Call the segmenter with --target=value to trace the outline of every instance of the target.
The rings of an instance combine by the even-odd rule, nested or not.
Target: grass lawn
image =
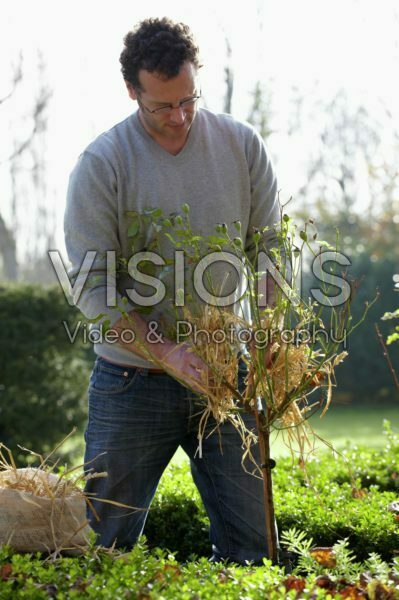
[[[364,445],[368,447],[381,448],[385,443],[385,437],[383,433],[383,419],[389,420],[394,430],[399,432],[399,403],[398,406],[368,407],[347,405],[343,406],[332,406],[322,419],[317,415],[311,419],[312,426],[318,435],[332,444],[337,450],[341,450],[350,443],[352,445]],[[272,442],[272,453],[273,457],[286,456],[290,453],[279,434]],[[188,460],[187,456],[180,447],[173,458],[173,464],[179,464]],[[318,442],[317,447],[326,447],[322,442]]]
[[[383,431],[383,419],[389,420],[394,430],[399,432],[399,403],[398,406],[393,405],[380,407],[366,406],[365,407],[348,405],[342,406],[332,406],[322,419],[317,415],[312,418],[311,422],[315,431],[319,436],[332,444],[337,450],[341,450],[350,443],[352,445],[363,445],[369,447],[380,448],[384,446],[385,438]],[[73,462],[82,462],[84,447],[82,436],[75,436],[66,442],[63,452],[73,452]],[[289,456],[289,449],[285,446],[281,435],[274,435],[272,446],[272,457]],[[188,461],[188,457],[180,447],[172,459],[173,464],[180,464]],[[321,442],[315,444],[322,449],[327,447]]]

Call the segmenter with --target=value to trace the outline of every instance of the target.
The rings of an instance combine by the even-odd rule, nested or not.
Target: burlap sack
[[[0,545],[8,544],[17,551],[28,552],[34,552],[39,551],[50,552],[69,549],[73,553],[83,552],[88,543],[88,537],[90,530],[86,516],[86,505],[83,493],[79,490],[56,476],[43,470],[30,468],[0,471]],[[39,495],[21,490],[23,480],[27,482],[26,488],[37,487]],[[46,494],[46,490],[50,490],[50,494]]]

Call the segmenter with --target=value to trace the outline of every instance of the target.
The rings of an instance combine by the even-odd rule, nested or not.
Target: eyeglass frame
[[[137,99],[140,105],[150,113],[153,114],[169,114],[173,110],[183,108],[184,110],[184,104],[191,104],[195,105],[195,103],[202,97],[201,90],[199,94],[192,97],[182,101],[178,102],[178,106],[174,106],[170,103],[152,110],[147,107],[142,101],[138,92],[137,93]],[[166,112],[165,109],[167,108],[169,109]]]

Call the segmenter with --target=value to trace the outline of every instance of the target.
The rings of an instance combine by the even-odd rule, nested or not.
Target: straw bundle
[[[40,455],[28,450],[30,454],[40,458],[40,467],[17,468],[12,452],[0,442],[0,504],[1,508],[0,531],[0,545],[5,544],[11,545],[15,550],[22,552],[32,552],[41,551],[58,554],[59,552],[82,553],[88,546],[90,529],[86,515],[86,498],[78,483],[86,476],[80,475],[71,480],[66,478],[75,468],[58,477],[53,471],[56,465],[50,466],[46,464],[49,458],[64,441],[45,459]]]
[[[213,417],[216,423],[214,427],[207,435],[211,435],[222,424],[227,420],[231,422],[241,437],[244,448],[249,448],[256,438],[252,432],[248,431],[240,414],[244,406],[239,401],[240,395],[237,389],[237,382],[239,355],[239,348],[232,333],[238,320],[236,316],[226,311],[222,311],[217,307],[209,305],[199,316],[193,316],[186,307],[184,311],[186,320],[191,324],[190,344],[192,349],[203,361],[209,367],[201,374],[204,393],[204,406],[198,429],[199,450],[199,456],[202,457],[202,443],[209,417]]]
[[[86,504],[83,492],[72,482],[59,477],[47,470],[39,468],[19,468],[9,467],[0,472],[0,501],[1,509],[0,532],[0,544],[8,544],[18,551],[24,552],[41,551],[58,553],[62,551],[73,553],[82,553],[88,545],[90,528],[86,516]]]
[[[257,398],[263,398],[268,409],[267,420],[269,426],[283,432],[285,441],[291,450],[296,447],[303,456],[306,447],[312,450],[313,431],[307,419],[309,414],[319,403],[308,404],[308,397],[316,388],[321,386],[327,390],[325,406],[321,415],[328,409],[331,399],[335,367],[344,359],[347,353],[326,355],[305,343],[287,343],[281,339],[283,320],[277,310],[268,309],[268,316],[262,318],[258,329],[263,331],[262,339],[269,340],[269,344],[263,346],[263,351],[256,348],[254,335],[248,346],[250,354],[243,357],[248,367],[245,392],[241,395],[237,389],[237,379],[239,356],[241,348],[236,336],[232,336],[232,330],[238,331],[241,327],[255,334],[252,326],[238,316],[214,306],[207,306],[201,314],[194,316],[186,306],[183,310],[185,318],[190,325],[189,341],[192,351],[196,353],[208,367],[202,374],[202,382],[204,408],[200,421],[198,435],[200,457],[202,441],[209,418],[212,414],[216,424],[209,435],[228,419],[241,435],[245,456],[250,455],[250,447],[256,440],[256,436],[246,428],[240,413],[244,409],[255,414],[257,410]],[[305,319],[301,326],[306,325]]]
[[[58,478],[55,474],[40,468],[23,468],[19,469],[11,468],[0,471],[0,488],[6,488],[10,490],[15,490],[29,494],[33,496],[45,498],[62,498],[67,496],[82,495],[82,491],[71,481],[64,478]]]
[[[192,342],[196,352],[210,368],[203,375],[203,383],[209,396],[209,406],[212,413],[217,422],[223,422],[229,409],[234,408],[235,404],[231,390],[236,388],[238,361],[237,352],[233,351],[232,347],[227,338],[227,331],[233,321],[232,315],[222,313],[215,307],[209,306],[199,318],[190,317],[195,337]],[[223,333],[227,339],[223,341]]]

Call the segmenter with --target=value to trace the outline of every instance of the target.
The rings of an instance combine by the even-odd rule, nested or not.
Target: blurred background
[[[216,112],[227,112],[254,124],[265,139],[276,166],[282,203],[292,199],[287,210],[299,223],[312,218],[321,238],[334,242],[337,228],[340,232],[341,250],[352,260],[348,275],[354,282],[353,315],[356,320],[379,290],[379,298],[349,342],[349,359],[337,369],[338,385],[329,414],[319,423],[315,417],[315,429],[339,447],[351,442],[382,444],[382,420],[388,417],[394,427],[399,421],[399,395],[392,370],[399,372],[398,342],[388,346],[391,369],[374,327],[378,323],[383,341],[395,329],[395,320],[381,321],[383,314],[398,307],[399,259],[399,85],[399,5],[393,0],[323,0],[303,0],[249,0],[242,6],[225,1],[193,3],[155,0],[148,5],[122,0],[76,2],[24,1],[2,2],[0,32],[0,440],[17,452],[17,443],[40,452],[50,448],[76,425],[80,429],[66,449],[80,455],[86,416],[86,390],[94,353],[79,333],[71,345],[64,322],[73,331],[80,317],[63,297],[47,254],[49,250],[59,250],[66,262],[62,223],[68,177],[81,151],[95,137],[129,115],[136,108],[126,93],[118,62],[124,34],[143,18],[167,16],[188,23],[197,37],[202,57],[201,80],[204,106]],[[277,441],[276,454],[285,450]]]

